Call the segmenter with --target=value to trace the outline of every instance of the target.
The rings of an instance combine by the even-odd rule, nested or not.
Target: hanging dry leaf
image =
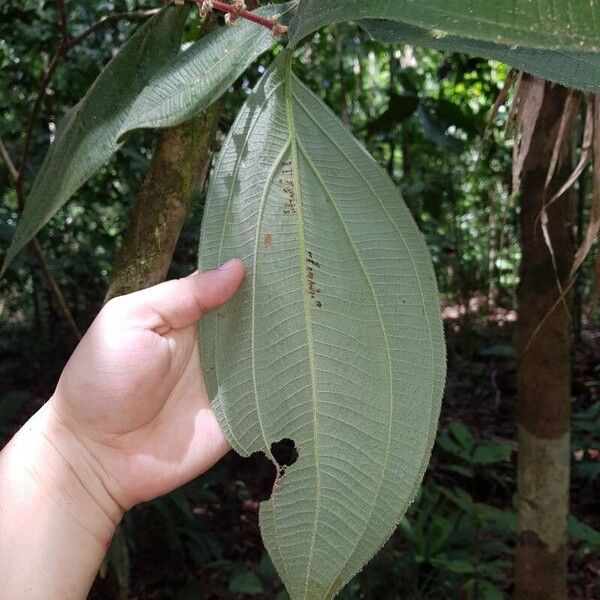
[[[594,243],[600,232],[600,95],[595,95],[593,100],[594,105],[593,146],[593,190],[590,220],[583,242],[577,250],[571,272],[571,278],[573,278],[583,263],[590,252]]]

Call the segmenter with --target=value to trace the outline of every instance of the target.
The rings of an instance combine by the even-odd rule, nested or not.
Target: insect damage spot
[[[263,245],[265,248],[269,248],[272,244],[274,239],[274,235],[270,233],[264,235],[263,240]]]
[[[286,201],[283,208],[283,213],[286,215],[292,215],[296,214],[296,196],[294,186],[292,165],[291,161],[287,161],[282,165],[281,176],[279,181],[282,186],[283,191],[286,197]]]
[[[316,271],[320,266],[319,262],[316,261],[313,257],[313,253],[308,250],[306,259],[307,265],[308,293],[314,301],[316,297],[321,291],[317,285],[316,276]],[[316,304],[319,309],[321,307],[321,303],[317,301]]]
[[[278,442],[271,444],[271,452],[274,458],[280,467],[291,466],[297,461],[299,455],[294,441],[288,438],[284,438]]]
[[[284,438],[278,442],[271,444],[271,454],[276,464],[277,473],[273,485],[272,492],[274,494],[281,490],[283,483],[283,477],[287,467],[292,465],[297,461],[299,454],[294,441],[288,438]]]

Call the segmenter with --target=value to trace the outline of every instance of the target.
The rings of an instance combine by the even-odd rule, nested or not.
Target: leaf
[[[368,136],[378,135],[390,136],[394,134],[395,126],[411,117],[417,109],[419,102],[418,96],[413,95],[405,95],[393,94],[390,98],[388,108],[377,117],[368,123],[365,128]]]
[[[229,590],[236,593],[252,595],[260,594],[264,594],[264,587],[260,578],[256,574],[249,572],[241,572],[232,577],[229,583]]]
[[[294,441],[299,458],[289,466],[280,466],[271,499],[261,504],[260,521],[264,543],[293,600],[331,599],[388,539],[413,499],[428,462],[436,428],[445,373],[445,352],[435,279],[427,247],[391,180],[323,103],[290,73],[291,54],[282,53],[248,100],[232,128],[213,175],[202,231],[199,269],[208,270],[234,256],[243,258],[247,274],[239,294],[229,303],[201,321],[202,358],[217,417],[234,449],[245,456],[262,451],[276,463],[270,447],[285,438]]]
[[[456,153],[460,153],[464,148],[464,142],[448,134],[445,127],[438,121],[425,104],[420,104],[417,109],[416,114],[417,119],[421,124],[428,139],[429,139],[443,150],[447,150]]]
[[[222,95],[254,60],[273,46],[277,42],[269,30],[242,18],[234,26],[221,27],[198,41],[186,51],[164,66],[147,84],[136,99],[121,129],[120,136],[134,129],[165,127],[179,124],[201,112]],[[289,13],[294,4],[290,3],[266,6],[254,12],[268,18]]]
[[[506,6],[484,0],[477,2],[470,0],[374,0],[300,0],[298,9],[290,27],[290,41],[293,46],[307,35],[326,25],[338,22],[370,18],[395,20],[432,31],[433,35],[441,37],[448,34],[508,45],[524,45],[528,47],[593,52],[600,51],[600,5],[586,0],[562,0],[556,3],[545,0],[514,0]]]
[[[511,453],[510,449],[499,444],[488,443],[477,446],[474,452],[472,462],[479,465],[487,465],[505,461],[509,461],[511,457]]]
[[[119,146],[117,136],[135,97],[159,68],[179,50],[182,31],[188,12],[188,7],[170,7],[163,10],[142,26],[127,42],[122,49],[106,66],[84,97],[61,121],[55,141],[51,145],[29,195],[24,212],[19,222],[12,242],[7,252],[1,274],[15,256],[81,186],[91,176],[115,153]]]
[[[449,470],[454,472],[460,475],[468,478],[472,478],[473,477],[473,473],[472,469],[458,465],[450,465]]]
[[[431,559],[431,564],[434,566],[443,570],[458,574],[472,574],[476,572],[476,565],[469,561],[457,559],[448,559],[443,557],[441,558],[435,558]]]
[[[272,582],[277,576],[277,573],[270,557],[266,553],[261,559],[259,566],[259,571],[262,579],[268,582]]]
[[[499,61],[546,79],[571,87],[587,91],[598,91],[600,87],[600,53],[576,51],[561,51],[554,49],[540,49],[489,42],[452,35],[438,36],[425,29],[397,21],[373,20],[362,20],[358,24],[376,40],[385,43],[404,43],[449,52],[457,52]]]
[[[467,426],[460,422],[454,422],[449,426],[449,430],[455,439],[465,451],[470,452],[472,449],[474,444],[474,440],[471,432]]]
[[[482,600],[503,600],[504,596],[501,590],[490,582],[483,580],[478,581],[478,589],[482,596]]]
[[[568,526],[569,536],[576,541],[585,543],[595,548],[600,548],[600,532],[591,527],[570,514],[568,517]]]
[[[516,351],[513,345],[503,344],[497,344],[488,347],[478,353],[480,356],[499,359],[515,359],[517,355],[516,356]]]

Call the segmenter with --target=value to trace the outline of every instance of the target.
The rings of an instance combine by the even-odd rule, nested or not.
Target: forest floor
[[[213,600],[239,598],[276,599],[280,584],[264,556],[258,526],[259,502],[269,497],[274,478],[274,468],[262,455],[243,460],[232,453],[214,469],[176,495],[136,508],[123,524],[125,543],[116,543],[109,558],[107,576],[98,579],[90,598],[108,600],[124,597],[127,587],[129,599]],[[449,432],[456,423],[466,427],[475,441],[508,448],[510,458],[485,465],[460,461],[439,438],[424,482],[427,489],[464,489],[474,502],[504,510],[514,506],[516,442],[515,411],[516,363],[512,348],[514,313],[498,310],[491,319],[449,305],[444,311],[448,346],[448,379],[439,430]],[[593,410],[600,400],[600,331],[586,328],[573,356],[573,411],[575,418],[573,453],[572,515],[600,531],[600,462],[599,417]],[[0,424],[4,439],[38,407],[52,390],[42,388],[51,377],[39,377],[35,395],[31,397],[31,378],[18,376],[20,369],[15,368],[19,358],[5,353],[0,358],[0,374],[8,391],[28,397],[11,420]],[[600,600],[600,549],[576,543],[572,546],[569,568],[570,600]],[[388,589],[385,598],[478,598],[460,588],[454,592],[430,592],[429,596]],[[347,598],[383,598],[368,579],[378,575],[379,562],[360,577],[361,592]],[[510,595],[512,583],[510,560],[497,560],[504,576],[495,584],[503,595]],[[395,558],[407,552],[407,543],[397,533],[383,552]],[[501,541],[509,557],[515,540],[508,535]],[[466,550],[455,545],[447,550],[449,554]],[[401,579],[396,589],[404,590]],[[466,468],[472,474],[463,477]]]

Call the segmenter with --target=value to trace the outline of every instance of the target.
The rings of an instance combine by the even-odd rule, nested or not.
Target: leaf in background
[[[229,590],[235,593],[251,595],[264,594],[264,587],[260,578],[256,574],[249,572],[241,572],[232,576],[232,577],[229,583]]]
[[[578,519],[574,515],[568,514],[568,526],[569,536],[576,541],[585,543],[595,548],[600,548],[600,532],[591,527]]]
[[[118,54],[108,63],[85,96],[61,121],[56,138],[50,147],[30,192],[23,215],[20,219],[12,242],[7,252],[2,269],[2,273],[15,256],[81,186],[90,177],[118,150],[117,135],[137,94],[143,89],[150,78],[165,62],[178,52],[183,28],[188,12],[188,7],[170,7],[163,10],[142,26],[127,42]]]
[[[200,270],[210,269],[231,257],[242,257],[248,273],[240,291],[230,303],[203,319],[200,326],[205,373],[217,416],[233,447],[244,456],[263,451],[276,463],[271,447],[283,439],[294,440],[298,458],[288,467],[281,465],[271,499],[261,504],[260,521],[264,542],[293,600],[330,599],[383,546],[413,499],[428,462],[436,428],[445,373],[445,353],[435,278],[427,247],[394,184],[326,106],[290,73],[290,53],[283,53],[257,87],[231,129],[213,176],[202,230]]]
[[[132,129],[165,127],[179,124],[201,112],[225,92],[252,62],[274,45],[276,41],[269,30],[242,18],[234,26],[222,27],[202,38],[186,51],[164,66],[148,83],[136,99],[120,132],[120,137]],[[254,12],[267,18],[282,15],[281,23],[286,23],[285,17],[294,5],[290,3],[266,6]]]
[[[509,461],[511,458],[511,452],[509,448],[499,444],[489,443],[485,443],[477,446],[473,454],[472,463],[479,465],[488,465],[500,462]]]
[[[397,125],[411,117],[417,109],[419,104],[419,100],[418,96],[410,94],[403,95],[397,94],[393,94],[390,98],[388,108],[378,116],[366,124],[365,130],[368,137],[376,135],[393,136],[395,128]]]
[[[385,43],[404,43],[449,52],[457,52],[499,61],[544,78],[571,87],[588,91],[600,91],[600,53],[573,51],[559,51],[552,49],[543,50],[482,41],[451,35],[440,36],[432,35],[431,31],[396,21],[374,20],[363,20],[358,23],[373,39]]]
[[[290,41],[293,46],[307,35],[326,25],[338,22],[369,18],[386,19],[398,21],[433,31],[432,35],[442,36],[450,34],[508,45],[525,45],[529,47],[568,50],[575,50],[579,52],[596,52],[600,50],[600,4],[583,0],[562,0],[555,2],[544,0],[514,0],[503,5],[489,0],[430,0],[426,2],[419,0],[301,0],[291,25]]]
[[[450,151],[455,153],[459,153],[464,149],[465,143],[461,140],[447,133],[446,128],[432,113],[426,104],[420,104],[417,109],[416,116],[422,127],[427,138],[434,143],[441,149]]]

